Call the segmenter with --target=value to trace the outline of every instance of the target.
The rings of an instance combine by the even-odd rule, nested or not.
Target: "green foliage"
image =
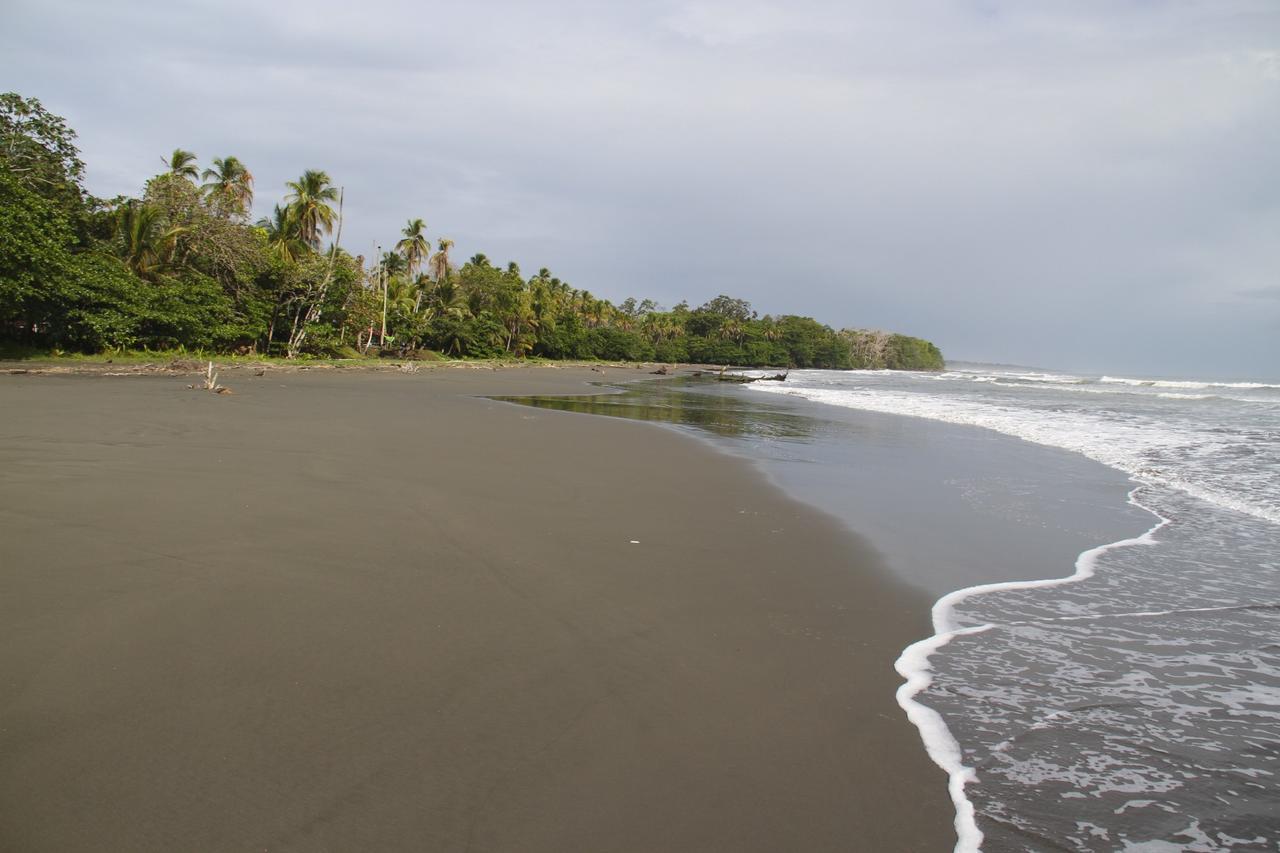
[[[232,155],[224,158],[214,158],[211,167],[204,170],[200,177],[205,181],[201,188],[208,202],[220,215],[231,218],[244,217],[252,206],[254,178],[242,161]]]
[[[215,279],[195,270],[185,270],[178,276],[162,278],[150,291],[150,310],[141,330],[141,339],[147,347],[161,349],[182,346],[201,349],[219,349],[232,344],[244,336],[245,330],[237,322],[230,299]]]
[[[944,361],[941,351],[932,343],[922,339],[895,334],[891,338],[885,362],[885,368],[899,370],[940,370],[944,368]]]
[[[333,228],[337,213],[329,203],[339,201],[340,191],[331,184],[331,180],[326,172],[318,170],[308,170],[296,181],[286,183],[291,192],[287,199],[289,216],[296,225],[299,238],[314,250],[319,250],[322,235],[329,233]]]
[[[28,184],[6,169],[0,167],[0,323],[5,337],[33,344],[39,330],[56,312],[58,304],[54,288],[65,279],[70,262],[70,249],[74,236],[65,216],[54,203],[33,191]]]
[[[47,336],[55,346],[86,352],[96,352],[114,348],[128,348],[147,344],[142,330],[154,310],[152,290],[118,259],[103,252],[93,251],[73,256],[55,322],[50,322]]]
[[[613,361],[646,361],[653,358],[654,350],[652,345],[637,333],[609,327],[591,329],[586,343],[593,357]]]
[[[49,113],[37,99],[20,97],[16,92],[0,93],[0,170],[6,171],[24,187],[68,212],[79,209],[82,202],[81,184],[84,166],[74,142],[75,133],[62,118]]]
[[[168,168],[168,174],[194,182],[199,176],[199,170],[196,164],[196,155],[192,152],[178,148],[174,150],[165,163]]]
[[[680,339],[660,341],[654,345],[654,361],[666,363],[674,363],[687,362],[691,360],[685,342]]]
[[[449,259],[453,241],[440,237],[433,255],[423,219],[408,220],[393,250],[367,265],[338,248],[321,246],[341,221],[341,193],[325,171],[309,170],[285,186],[289,193],[268,217],[251,226],[245,220],[253,195],[253,176],[236,157],[215,158],[197,187],[195,154],[178,148],[163,160],[164,171],[147,182],[140,198],[91,199],[79,188],[83,170],[70,128],[35,100],[0,94],[0,348],[56,347],[84,352],[132,346],[319,356],[424,349],[459,357],[534,357],[831,368],[941,369],[943,356],[931,343],[916,338],[862,330],[835,331],[808,316],[759,317],[748,301],[722,294],[691,310],[685,301],[666,311],[650,300],[627,299],[617,305],[569,285],[544,267],[526,280],[516,263],[499,266],[478,252],[458,270]]]
[[[843,330],[840,335],[848,348],[852,367],[870,369],[923,370],[941,370],[944,366],[943,356],[935,345],[922,339],[879,331],[867,330]]]
[[[734,321],[743,322],[756,316],[748,301],[721,294],[700,307],[698,311],[708,313],[719,317],[727,321]]]

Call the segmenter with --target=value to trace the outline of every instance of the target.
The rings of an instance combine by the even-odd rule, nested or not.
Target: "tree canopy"
[[[939,350],[927,341],[884,332],[833,329],[811,318],[791,315],[760,316],[746,300],[721,294],[692,309],[684,302],[665,310],[652,300],[629,298],[617,304],[570,285],[545,267],[527,278],[515,262],[497,265],[480,252],[458,267],[450,256],[454,241],[437,235],[434,254],[423,218],[409,218],[390,251],[367,261],[340,248],[343,191],[324,170],[309,169],[287,184],[271,215],[249,224],[255,181],[247,165],[234,155],[215,158],[201,171],[193,152],[175,148],[137,198],[93,199],[82,191],[83,167],[71,128],[36,101],[10,92],[0,96],[0,340],[91,352],[124,347],[185,347],[261,353],[334,355],[427,349],[463,357],[538,357],[835,368],[937,369],[943,365]]]

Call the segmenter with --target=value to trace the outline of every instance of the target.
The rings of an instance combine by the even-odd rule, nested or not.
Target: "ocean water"
[[[1150,526],[1144,533],[1094,543],[1071,562],[1035,566],[1025,579],[968,585],[943,596],[932,609],[934,634],[904,651],[896,666],[905,679],[898,698],[934,760],[948,772],[957,815],[958,851],[1050,850],[1147,851],[1280,850],[1280,382],[1223,382],[1082,375],[963,364],[942,373],[794,371],[785,383],[760,382],[742,388],[742,395],[794,397],[832,407],[979,427],[1092,459],[1132,478],[1131,507]]]

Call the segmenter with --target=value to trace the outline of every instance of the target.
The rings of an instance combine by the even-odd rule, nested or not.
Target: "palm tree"
[[[412,280],[412,288],[414,295],[414,300],[413,313],[418,313],[424,300],[430,293],[433,285],[429,276],[425,273],[420,273]]]
[[[299,235],[298,228],[289,208],[275,205],[271,219],[264,218],[257,221],[257,227],[265,230],[269,246],[281,258],[288,261],[294,261],[309,248]]]
[[[721,339],[728,340],[732,340],[740,345],[743,342],[745,331],[741,323],[735,319],[729,319],[719,328],[718,335]]]
[[[410,278],[412,278],[430,253],[430,244],[425,235],[425,222],[420,218],[407,221],[406,227],[402,230],[403,238],[397,243],[395,248],[405,260]]]
[[[394,252],[385,252],[381,255],[379,271],[379,277],[382,293],[382,319],[381,332],[379,338],[379,347],[385,346],[387,333],[387,319],[389,307],[389,291],[392,281],[397,279],[406,270],[406,262],[402,256]]]
[[[385,252],[382,256],[381,261],[384,274],[388,280],[397,277],[407,270],[407,263],[402,256],[393,252]]]
[[[651,313],[644,318],[642,322],[642,329],[652,344],[657,344],[667,336],[667,325],[664,318],[659,315]]]
[[[195,182],[199,176],[195,153],[178,148],[171,153],[169,160],[164,161],[168,169],[168,174]]]
[[[434,288],[428,293],[428,305],[432,316],[446,316],[459,320],[465,317],[466,311],[460,290],[455,283],[447,281],[437,281]]]
[[[179,227],[164,229],[161,213],[156,207],[137,200],[133,200],[120,208],[118,214],[117,227],[126,264],[140,277],[152,281],[164,268],[167,254],[172,254],[178,235],[184,230]]]
[[[339,201],[339,190],[333,186],[326,172],[318,170],[306,170],[298,181],[287,182],[287,186],[291,191],[286,200],[290,212],[297,224],[298,232],[302,240],[313,249],[319,250],[321,234],[332,232],[336,213],[328,202]]]
[[[390,309],[397,310],[402,314],[408,314],[416,311],[417,297],[416,288],[409,278],[397,277],[388,280],[388,302]]]
[[[239,159],[233,156],[222,158],[214,158],[212,167],[204,170],[201,177],[205,183],[201,186],[207,196],[217,205],[224,208],[231,216],[246,216],[252,204],[253,196],[253,176]]]
[[[455,242],[447,238],[439,238],[437,245],[438,252],[430,260],[431,273],[437,282],[447,281],[449,275],[450,265],[448,254]]]

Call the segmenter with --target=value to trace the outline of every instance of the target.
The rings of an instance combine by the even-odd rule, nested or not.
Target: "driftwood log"
[[[726,373],[727,366],[720,369],[716,376],[718,381],[742,383],[744,384],[759,381],[785,381],[789,374],[789,370],[782,373],[762,376],[748,376],[744,374],[736,373]]]

